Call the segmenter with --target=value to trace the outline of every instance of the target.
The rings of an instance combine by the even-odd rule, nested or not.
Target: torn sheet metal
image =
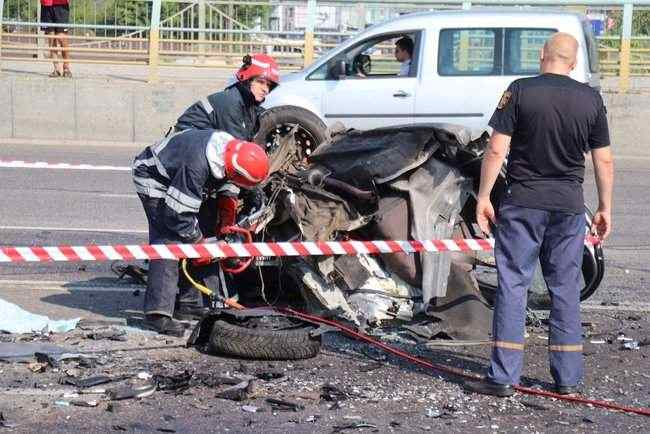
[[[45,316],[34,314],[23,309],[15,304],[6,301],[0,298],[0,332],[13,333],[19,334],[36,332],[45,333],[63,333],[75,329],[77,324],[81,320],[79,318],[64,320],[53,320]]]
[[[32,362],[35,358],[35,353],[45,353],[53,355],[57,354],[60,355],[70,351],[69,349],[48,343],[25,343],[21,342],[15,343],[10,343],[0,342],[0,361],[7,362]]]
[[[450,338],[462,340],[489,340],[492,329],[492,322],[493,312],[488,303],[482,296],[478,287],[478,283],[465,264],[452,263],[450,269],[447,296],[438,300],[437,306],[427,308],[427,314],[441,321],[438,329]]]

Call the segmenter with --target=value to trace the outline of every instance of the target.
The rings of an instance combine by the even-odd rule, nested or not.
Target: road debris
[[[293,402],[275,398],[267,398],[265,402],[268,402],[274,410],[283,411],[292,411],[296,412],[300,411],[305,410],[305,406],[301,404]]]
[[[235,385],[221,391],[214,396],[217,398],[232,400],[237,401],[243,401],[249,399],[252,395],[254,391],[254,384],[253,380],[245,380]]]
[[[342,432],[346,430],[351,430],[367,428],[377,428],[377,426],[366,422],[360,421],[344,425],[338,425],[333,427],[333,433],[337,433]]]
[[[251,405],[245,405],[241,407],[242,411],[250,413],[255,413],[259,411],[259,408],[255,406]]]
[[[173,391],[178,394],[183,392],[191,387],[191,381],[193,377],[193,373],[186,369],[184,372],[174,375],[165,375],[159,374],[153,376],[153,383],[157,386],[158,390],[165,391]]]
[[[637,341],[632,340],[630,341],[623,342],[622,349],[627,350],[639,350],[640,348],[639,342]]]
[[[81,400],[72,400],[74,401],[70,401],[70,404],[74,406],[85,407],[97,407],[99,402],[96,400],[91,400],[87,401]]]
[[[322,386],[321,397],[325,400],[331,402],[336,402],[348,399],[353,395],[348,391],[344,390],[330,383],[327,383]]]
[[[64,333],[74,329],[81,318],[77,318],[66,320],[52,320],[46,316],[34,314],[23,309],[17,305],[0,298],[0,331],[7,333],[18,333],[16,334],[38,332],[42,334],[51,333]]]
[[[67,384],[72,385],[79,388],[87,388],[111,382],[114,380],[110,377],[103,375],[95,376],[82,379],[77,378],[68,376],[60,379],[60,384]]]
[[[127,333],[125,330],[117,329],[110,327],[106,329],[98,329],[84,335],[86,338],[94,340],[107,340],[125,342],[127,341]]]
[[[119,400],[139,398],[144,398],[152,395],[156,390],[156,383],[151,383],[141,386],[133,387],[129,386],[125,386],[119,387],[112,389],[106,390],[107,397],[112,400]]]
[[[7,428],[14,428],[18,426],[18,424],[16,423],[11,422],[5,418],[4,413],[2,412],[0,412],[0,427]]]

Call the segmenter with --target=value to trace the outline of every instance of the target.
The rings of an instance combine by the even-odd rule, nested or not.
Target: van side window
[[[540,29],[510,28],[505,30],[505,44],[504,75],[535,75],[539,73],[539,61],[540,51],[546,41],[557,29]]]
[[[477,28],[470,29],[444,29],[440,31],[438,62],[438,74],[442,76],[491,75],[501,75],[501,29]]]
[[[360,79],[416,77],[417,73],[417,65],[418,59],[417,50],[420,38],[421,31],[406,32],[392,33],[372,37],[344,50],[322,65],[309,75],[308,80],[321,80]]]

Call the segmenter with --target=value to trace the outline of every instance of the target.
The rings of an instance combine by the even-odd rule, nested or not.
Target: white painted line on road
[[[126,234],[148,234],[148,230],[130,229],[117,229],[95,228],[73,228],[51,227],[23,226],[0,226],[0,230],[23,230],[46,231],[56,231],[89,232],[121,233]]]
[[[100,194],[95,195],[99,197],[110,198],[126,198],[139,199],[137,195],[138,194],[118,194],[104,193],[100,193]]]
[[[22,280],[0,280],[0,290],[5,291],[22,291],[29,290],[48,291],[63,292],[67,291],[86,292],[121,292],[130,293],[136,290],[144,291],[146,288],[142,285],[129,284],[113,285],[109,284],[97,285],[59,281]]]
[[[10,161],[0,160],[0,167],[11,168],[43,169],[74,170],[84,170],[107,171],[131,171],[132,167],[126,166],[97,165],[83,164],[55,163],[41,162],[27,162],[20,160],[16,160]]]

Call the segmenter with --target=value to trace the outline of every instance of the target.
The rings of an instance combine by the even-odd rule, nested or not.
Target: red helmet
[[[225,177],[235,184],[242,187],[252,187],[262,182],[267,178],[269,171],[269,164],[267,156],[264,150],[257,144],[236,139],[229,141],[226,145],[224,160],[225,160]]]
[[[256,77],[262,77],[272,82],[272,89],[279,84],[280,80],[278,67],[276,61],[270,56],[263,54],[255,54],[251,56],[249,55],[244,56],[243,60],[243,64],[239,70],[235,74],[238,81],[246,81]]]

